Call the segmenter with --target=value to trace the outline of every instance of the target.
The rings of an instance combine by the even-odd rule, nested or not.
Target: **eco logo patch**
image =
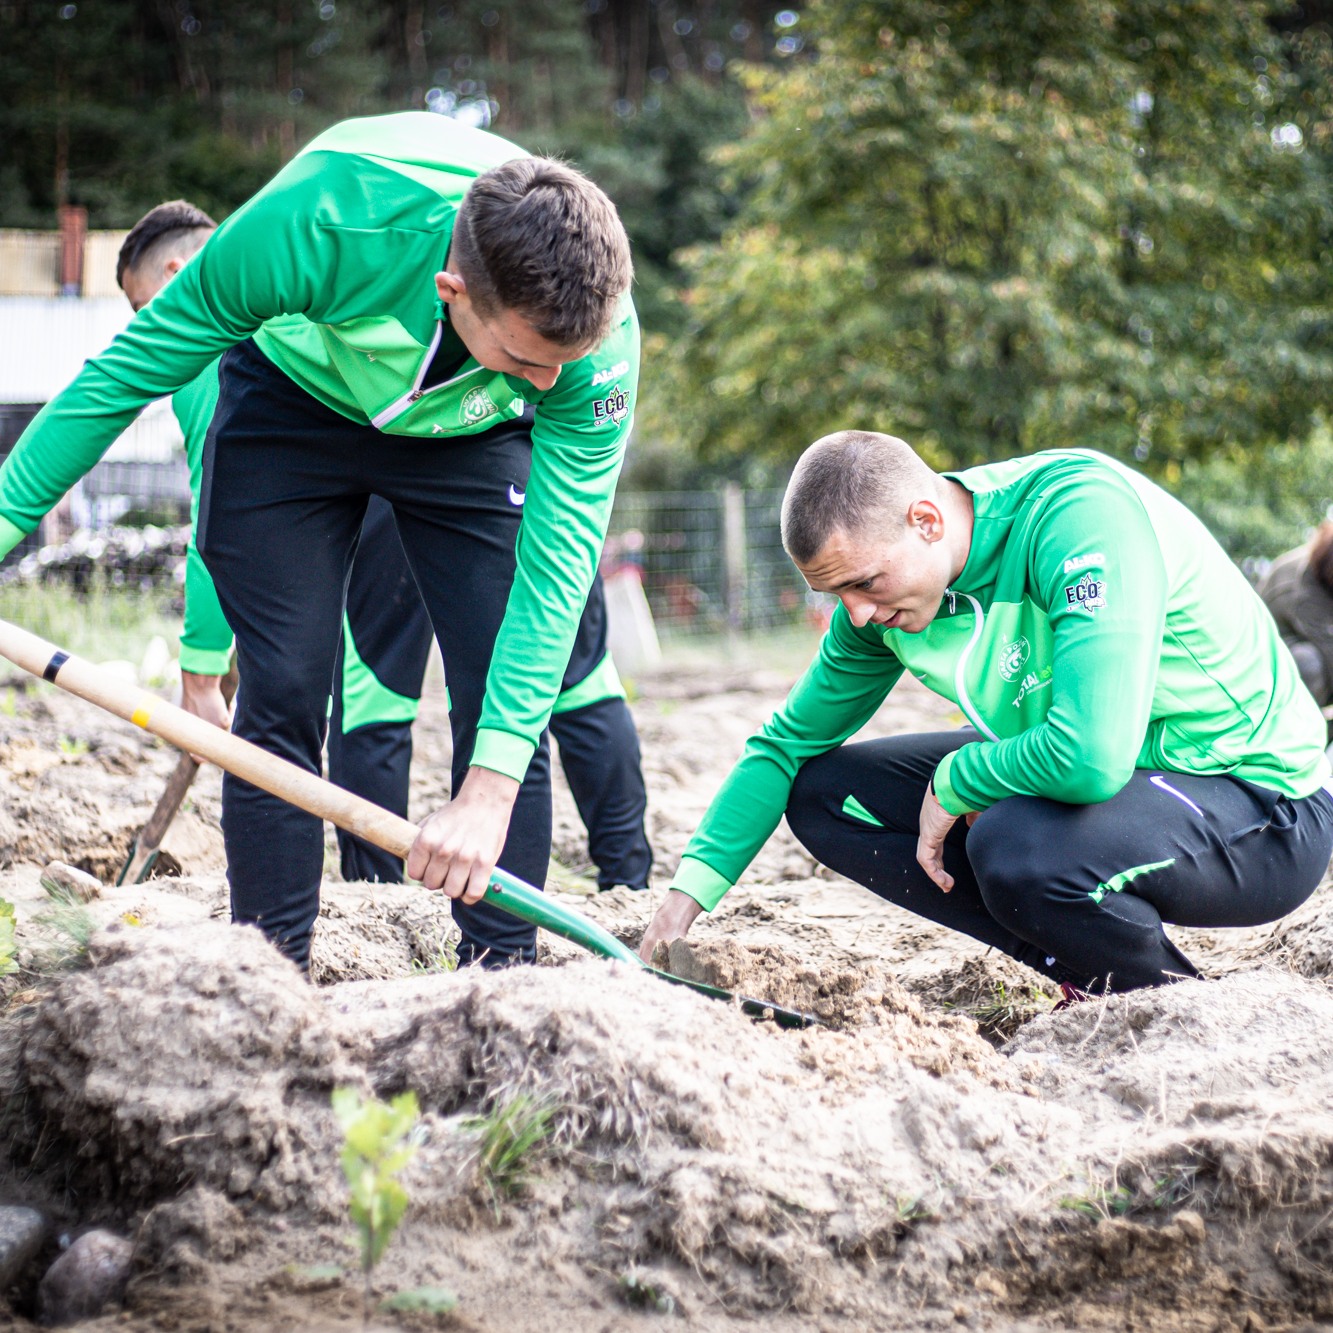
[[[476,387],[468,392],[461,405],[461,419],[466,424],[474,424],[496,413],[498,409],[485,387]]]
[[[1074,585],[1067,585],[1064,590],[1068,605],[1072,608],[1082,609],[1092,613],[1106,606],[1106,581],[1095,579],[1091,574],[1087,574]]]
[[[602,400],[595,402],[593,406],[594,422],[599,425],[609,420],[618,425],[628,413],[629,398],[627,394],[617,386]]]
[[[1016,679],[1031,656],[1031,646],[1025,636],[1020,638],[1004,646],[1000,651],[997,664],[999,673],[1005,681],[1012,681]]]

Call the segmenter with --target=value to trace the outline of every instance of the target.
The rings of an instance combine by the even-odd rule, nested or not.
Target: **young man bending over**
[[[681,935],[733,885],[785,813],[794,833],[818,860],[902,907],[994,946],[1069,989],[1126,991],[1199,974],[1162,926],[1247,926],[1272,921],[1300,905],[1319,884],[1333,850],[1333,808],[1320,714],[1257,595],[1198,520],[1152,482],[1094,452],[1049,452],[955,473],[934,474],[902,440],[846,431],[817,441],[799,460],[784,500],[784,546],[810,586],[840,600],[816,659],[768,724],[749,743],[689,844],[672,887],[645,934],[641,951]],[[848,744],[905,670],[959,705],[970,725],[956,731]]]

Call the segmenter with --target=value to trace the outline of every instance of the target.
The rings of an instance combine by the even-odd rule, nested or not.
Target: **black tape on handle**
[[[55,683],[59,671],[69,659],[69,654],[61,650],[57,650],[48,663],[42,674],[44,680],[50,683]]]

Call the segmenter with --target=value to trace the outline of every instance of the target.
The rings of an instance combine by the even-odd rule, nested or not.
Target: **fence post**
[[[728,630],[734,633],[742,629],[745,615],[748,570],[747,566],[744,492],[738,484],[730,482],[723,486],[723,557],[725,576],[725,595]]]

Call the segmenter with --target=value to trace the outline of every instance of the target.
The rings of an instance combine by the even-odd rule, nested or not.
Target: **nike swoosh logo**
[[[519,491],[512,483],[509,487],[508,496],[510,503],[518,508],[524,505],[526,496],[524,491]]]
[[[1150,783],[1162,791],[1174,797],[1186,805],[1202,818],[1205,813],[1190,799],[1171,785],[1160,775],[1153,775],[1150,779]]]

